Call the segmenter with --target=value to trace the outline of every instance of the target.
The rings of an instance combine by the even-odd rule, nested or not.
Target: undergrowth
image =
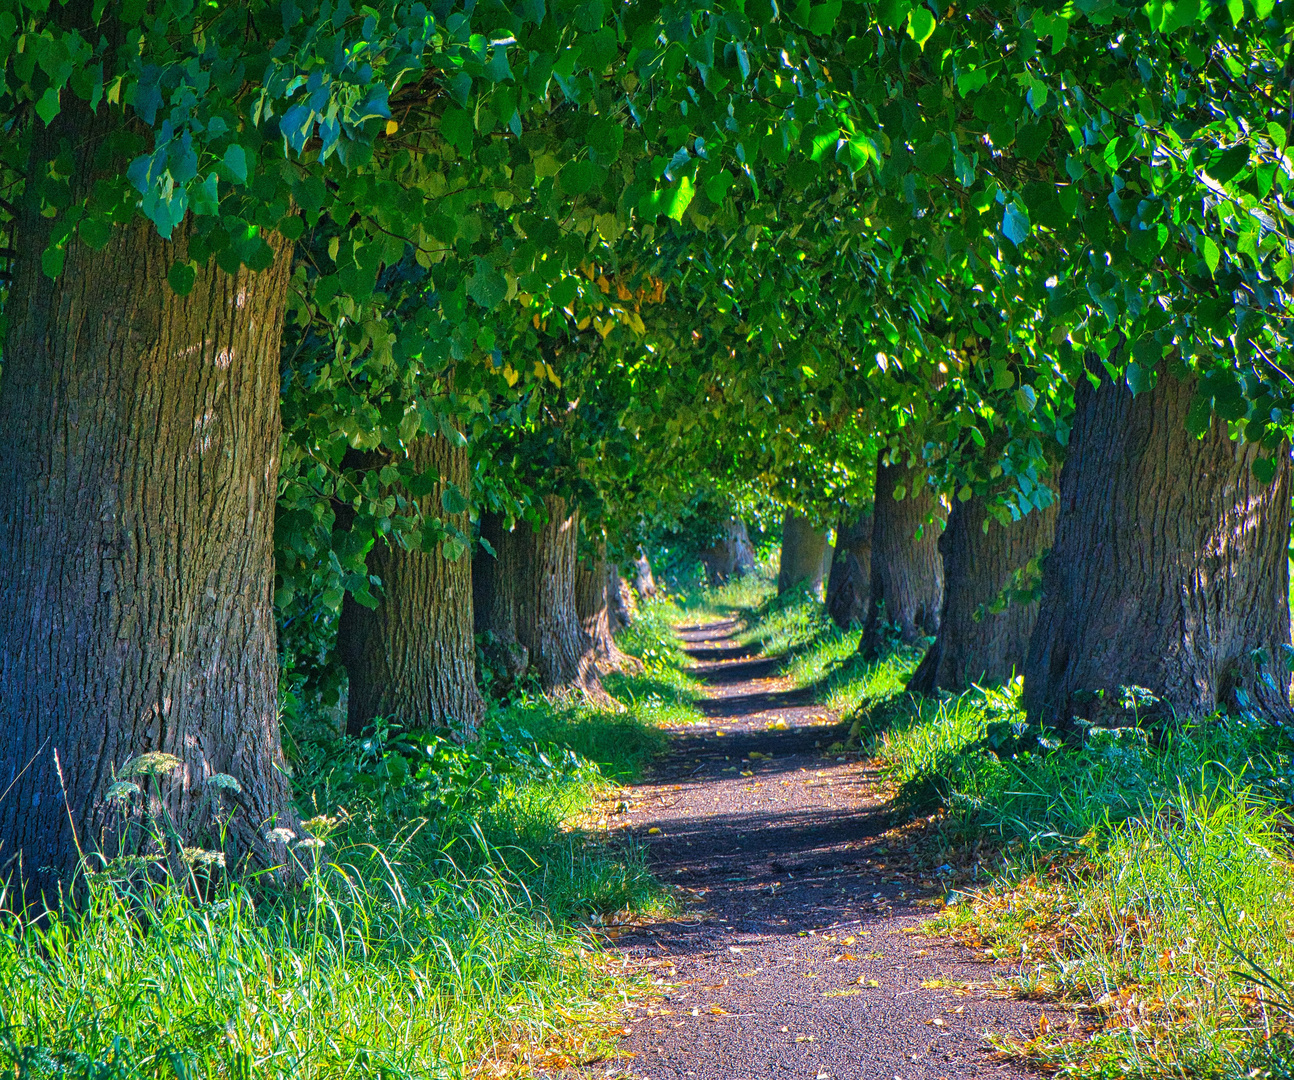
[[[908,851],[925,874],[946,884],[948,904],[929,926],[1010,965],[996,974],[1024,996],[1054,1003],[1036,1031],[1025,1037],[997,1037],[1000,1050],[1076,1077],[1294,1077],[1294,846],[1292,741],[1284,729],[1253,716],[1214,716],[1194,723],[1142,724],[1138,710],[1150,702],[1139,688],[1126,689],[1127,727],[1087,730],[1076,744],[1029,725],[1021,704],[1021,683],[928,698],[903,690],[922,652],[900,649],[871,664],[856,655],[858,634],[830,627],[813,598],[795,597],[748,608],[745,639],[789,655],[784,673],[850,721],[842,740],[880,765],[893,785],[896,826],[892,845]]]
[[[0,924],[0,1072],[19,1077],[123,1078],[177,1076],[450,1078],[480,1074],[509,1076],[600,1060],[613,1053],[614,1001],[627,984],[603,962],[588,927],[672,910],[673,899],[648,872],[640,849],[602,844],[570,825],[610,784],[634,779],[664,739],[658,725],[689,709],[690,689],[667,660],[647,658],[641,673],[607,681],[626,708],[620,712],[531,698],[492,711],[475,743],[460,744],[438,734],[381,725],[363,740],[339,739],[319,730],[295,732],[297,801],[315,816],[290,841],[305,887],[277,888],[268,880],[226,878],[215,853],[197,853],[179,876],[117,863],[81,883],[77,901],[32,921],[8,914]]]

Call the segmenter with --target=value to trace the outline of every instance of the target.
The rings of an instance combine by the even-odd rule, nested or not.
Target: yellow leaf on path
[[[711,1004],[708,1010],[713,1016],[730,1015],[725,1009],[716,1004]]]
[[[652,827],[648,829],[648,835],[654,835],[662,833],[659,827]]]

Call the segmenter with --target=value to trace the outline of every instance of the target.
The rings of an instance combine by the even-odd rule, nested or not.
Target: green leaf
[[[827,0],[827,2],[812,6],[805,26],[812,34],[823,35],[830,33],[838,18],[842,7],[842,0]]]
[[[904,24],[912,8],[911,0],[882,0],[878,14],[881,25],[897,29]]]
[[[1006,206],[1001,228],[1004,236],[1017,246],[1026,238],[1030,231],[1031,225],[1027,214],[1019,204],[1013,201]]]
[[[62,271],[66,254],[64,247],[50,246],[43,251],[41,258],[43,272],[51,279],[57,278]]]
[[[37,114],[44,122],[48,126],[60,111],[59,91],[53,87],[49,87],[44,92],[35,107]]]
[[[1274,459],[1258,457],[1254,459],[1251,466],[1254,476],[1263,484],[1271,484],[1276,472],[1276,463]]]
[[[682,176],[677,187],[665,193],[666,197],[664,211],[668,217],[680,222],[695,195],[695,189],[690,177]]]
[[[476,262],[476,273],[467,281],[467,295],[478,304],[487,309],[494,309],[507,295],[507,283],[502,274],[481,257]]]
[[[196,279],[196,269],[187,262],[175,261],[170,268],[167,277],[168,282],[173,292],[179,296],[187,296],[193,289]]]
[[[1241,143],[1215,156],[1211,161],[1207,170],[1209,175],[1221,184],[1225,184],[1235,177],[1248,163],[1250,155],[1250,149],[1248,143]]]
[[[925,7],[915,7],[910,14],[907,33],[923,50],[926,43],[933,34],[936,23],[934,15]]]
[[[443,138],[458,150],[461,155],[466,156],[470,154],[472,148],[474,127],[472,115],[464,109],[450,107],[441,115],[440,132]]]
[[[441,505],[445,512],[451,515],[460,514],[466,511],[469,506],[468,500],[456,485],[451,482],[446,484],[441,496]]]
[[[1215,275],[1220,262],[1221,252],[1216,242],[1212,238],[1205,236],[1202,242],[1202,254],[1211,275]]]
[[[241,184],[245,184],[247,179],[247,163],[244,149],[240,144],[232,143],[227,148],[223,157],[223,163],[236,181]]]

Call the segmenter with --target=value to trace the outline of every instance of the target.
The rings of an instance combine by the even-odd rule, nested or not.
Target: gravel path
[[[731,641],[737,625],[721,623],[679,630],[711,697],[701,705],[710,723],[675,729],[670,753],[631,794],[616,822],[648,844],[655,873],[690,890],[696,903],[688,917],[625,932],[616,943],[633,964],[648,965],[660,983],[660,999],[636,1006],[622,1047],[634,1055],[624,1066],[629,1074],[649,1080],[735,1080],[757,1076],[820,1080],[912,1080],[1025,1076],[1018,1066],[996,1061],[983,1040],[985,1031],[1031,1031],[1042,1011],[1040,1005],[989,996],[982,987],[1003,970],[968,950],[913,934],[941,890],[890,861],[882,839],[886,808],[872,772],[859,762],[826,757],[815,744],[824,743],[837,718],[776,678],[777,660],[748,655]]]

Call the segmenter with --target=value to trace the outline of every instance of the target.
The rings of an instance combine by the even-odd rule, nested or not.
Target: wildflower
[[[138,784],[128,781],[117,781],[109,786],[106,795],[107,800],[125,805],[129,802],[131,796],[139,794],[141,790]]]
[[[142,754],[130,759],[122,768],[119,775],[123,777],[140,776],[160,776],[171,772],[183,764],[177,756],[162,752],[155,751]]]
[[[196,847],[187,847],[182,849],[181,855],[185,864],[191,867],[196,867],[208,869],[217,866],[223,869],[226,867],[226,855],[222,852],[206,850]]]
[[[237,779],[230,775],[225,773],[216,773],[207,778],[206,782],[208,786],[214,787],[223,790],[229,790],[237,794],[242,792],[241,785]]]
[[[325,840],[318,838],[311,837],[300,840],[296,846],[298,849],[307,848],[319,849],[325,846]]]
[[[296,834],[291,829],[279,827],[270,830],[264,836],[266,841],[273,844],[286,844],[295,838]]]

